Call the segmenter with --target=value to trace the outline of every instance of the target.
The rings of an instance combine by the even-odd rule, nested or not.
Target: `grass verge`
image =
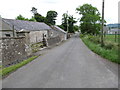
[[[39,56],[32,56],[34,57],[30,57],[30,58],[19,63],[15,65],[13,65],[9,67],[4,68],[1,70],[0,71],[0,75],[4,77],[5,76],[14,71],[23,66],[37,58]]]
[[[32,51],[34,53],[40,50],[40,48],[44,47],[43,46],[43,43],[41,42],[39,42],[31,45]]]
[[[113,62],[120,64],[120,60],[118,58],[118,50],[112,49],[106,49],[100,46],[100,44],[95,43],[89,40],[88,38],[82,37],[82,41],[87,45],[85,46],[89,46],[87,47],[92,50],[92,51],[105,58]]]

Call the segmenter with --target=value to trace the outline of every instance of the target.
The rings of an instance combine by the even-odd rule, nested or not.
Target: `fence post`
[[[115,32],[115,43],[117,40],[117,32]]]
[[[106,36],[106,32],[104,32],[104,38]]]

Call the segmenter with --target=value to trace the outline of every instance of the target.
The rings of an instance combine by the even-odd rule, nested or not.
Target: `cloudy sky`
[[[24,16],[24,17],[31,18],[32,14],[30,11],[32,7],[36,7],[38,9],[38,13],[39,13],[44,16],[46,16],[47,11],[52,10],[54,10],[58,12],[58,15],[56,23],[58,24],[62,24],[61,23],[62,14],[68,11],[68,14],[72,15],[76,18],[80,18],[80,15],[76,13],[75,9],[80,6],[86,3],[91,4],[96,7],[97,7],[101,14],[102,10],[102,0],[1,0],[0,11],[0,15],[4,18],[13,19],[20,14]],[[120,0],[105,0],[105,19],[109,25],[109,23],[117,23],[118,21],[118,3]]]

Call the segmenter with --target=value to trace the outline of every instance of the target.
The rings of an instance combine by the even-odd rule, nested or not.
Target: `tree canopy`
[[[75,18],[72,16],[74,15],[68,17],[68,26],[69,24],[68,29],[69,34],[70,33],[74,33],[75,32],[74,27],[74,23],[76,23]]]
[[[100,32],[101,24],[101,17],[99,12],[97,8],[92,6],[91,4],[84,4],[84,5],[77,8],[76,9],[80,15],[82,15],[81,19],[80,20],[80,24],[81,22],[80,27],[82,33],[97,34]]]
[[[69,34],[70,33],[74,33],[75,29],[74,31],[74,25],[76,22],[74,17],[72,16],[74,15],[69,15],[66,13],[65,13],[61,16],[63,17],[62,20],[62,24],[59,26],[66,31],[67,31],[67,27],[68,29]]]
[[[47,12],[46,17],[43,16],[37,12],[37,8],[33,7],[32,8],[31,12],[32,12],[34,16],[33,16],[37,22],[43,22],[49,25],[55,25],[56,22],[55,21],[58,14],[56,11],[53,11],[51,10]]]
[[[20,14],[20,16],[19,14],[16,18],[16,20],[22,20],[33,21],[37,21],[33,18],[35,17],[31,17],[30,19],[26,18]]]
[[[67,23],[68,17],[67,19],[68,15],[69,14],[65,13],[62,15],[62,23],[61,28],[62,26],[64,30],[67,31]]]
[[[79,30],[79,27],[82,33],[92,34],[95,35],[93,34],[98,34],[100,33],[101,25],[102,22],[100,14],[97,8],[92,6],[91,4],[83,4],[83,5],[78,7],[77,9],[76,7],[77,12],[82,16],[80,19],[80,26],[75,25],[77,26],[73,25],[77,22],[73,16],[74,15],[69,15],[66,13],[65,12],[62,16],[62,24],[58,26],[60,27],[66,31],[68,30],[69,33],[74,33],[74,32]],[[37,8],[33,7],[32,7],[31,11],[33,14],[33,15],[30,19],[26,18],[21,15],[17,16],[17,18],[15,19],[20,20],[25,20],[32,21],[43,22],[49,25],[55,25],[56,23],[55,21],[58,14],[56,11],[52,10],[48,11],[45,17],[43,16],[39,13],[38,14]]]
[[[37,12],[37,8],[33,7],[32,8],[31,12],[33,13],[33,18],[38,22],[45,22],[46,20],[46,18]]]
[[[50,24],[51,25],[55,25],[56,22],[55,21],[58,14],[56,11],[48,11],[46,17],[46,23]]]

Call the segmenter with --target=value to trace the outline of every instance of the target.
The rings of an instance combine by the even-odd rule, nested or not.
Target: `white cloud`
[[[62,23],[61,22],[62,14],[66,12],[67,11],[69,12],[67,13],[74,15],[74,17],[79,18],[80,16],[76,13],[75,9],[79,6],[85,4],[83,3],[88,3],[93,5],[93,6],[97,7],[101,14],[102,8],[102,0],[3,0],[1,1],[0,10],[0,15],[4,18],[10,18],[14,19],[17,15],[21,14],[26,17],[30,18],[32,15],[32,13],[30,11],[33,6],[37,8],[39,13],[43,15],[44,16],[46,16],[47,11],[52,10],[54,10],[58,12],[57,23],[58,24]],[[120,0],[105,0],[105,18],[108,23],[117,23],[118,21],[118,1]]]

